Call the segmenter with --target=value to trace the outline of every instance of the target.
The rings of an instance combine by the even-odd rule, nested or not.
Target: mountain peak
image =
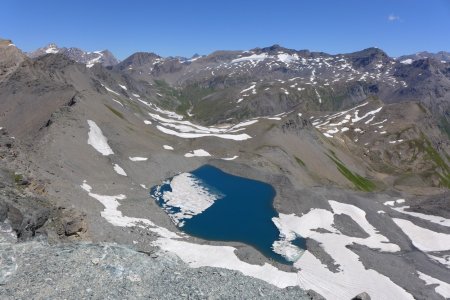
[[[69,48],[59,48],[55,43],[51,43],[46,46],[38,49],[34,51],[26,54],[31,58],[37,58],[44,55],[49,54],[55,54],[60,53],[73,60],[79,63],[86,64],[87,67],[91,67],[95,64],[101,64],[106,67],[107,66],[111,66],[117,64],[118,60],[114,56],[109,50],[96,51],[90,52],[77,48],[73,47]]]

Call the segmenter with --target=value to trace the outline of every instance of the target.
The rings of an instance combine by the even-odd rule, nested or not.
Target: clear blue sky
[[[165,56],[190,56],[195,53],[206,54],[218,49],[249,49],[277,44],[296,49],[307,49],[332,53],[350,52],[373,46],[379,47],[392,56],[426,50],[435,52],[441,50],[450,51],[450,0],[285,0],[272,1],[262,0],[225,0],[219,1],[207,0],[164,0],[130,0],[126,1],[108,0],[75,1],[55,0],[0,0],[0,37],[12,39],[19,48],[29,51],[54,41],[60,46],[76,46],[90,51],[110,49],[120,60],[137,51],[149,51]]]

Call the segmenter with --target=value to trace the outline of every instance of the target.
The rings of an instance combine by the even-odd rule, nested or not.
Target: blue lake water
[[[208,164],[190,172],[205,190],[217,195],[217,200],[210,206],[203,211],[189,218],[183,219],[180,229],[187,234],[207,240],[218,241],[228,241],[241,242],[254,247],[264,255],[280,263],[291,264],[282,256],[274,252],[272,248],[273,242],[279,240],[279,231],[271,219],[279,215],[273,207],[273,200],[276,194],[274,188],[266,183],[229,174]],[[151,189],[151,194],[160,205],[164,207],[164,192],[173,192],[170,183],[171,179],[164,183]],[[299,238],[291,243],[304,249],[306,244],[303,239]],[[179,213],[179,209],[175,207],[164,208],[169,215]]]

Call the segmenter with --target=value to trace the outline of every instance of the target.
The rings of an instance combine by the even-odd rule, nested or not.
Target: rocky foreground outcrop
[[[140,253],[128,248],[109,244],[74,243],[54,246],[50,246],[41,240],[15,244],[8,242],[3,238],[0,243],[1,262],[0,283],[0,299],[7,299],[181,299],[253,299],[263,297],[269,299],[310,299],[312,298],[299,288],[279,289],[259,280],[245,276],[238,272],[207,267],[195,269],[189,267],[174,256],[162,252]]]

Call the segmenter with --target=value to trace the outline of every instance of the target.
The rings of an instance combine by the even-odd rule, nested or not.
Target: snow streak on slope
[[[179,238],[178,235],[162,227],[156,225],[148,219],[123,216],[121,211],[117,209],[120,205],[119,200],[125,200],[126,196],[122,194],[116,195],[111,196],[92,193],[92,188],[85,179],[80,187],[87,192],[88,192],[89,196],[97,200],[106,208],[101,212],[101,216],[114,226],[127,227],[140,226],[148,229],[164,237],[171,238]]]
[[[401,207],[395,207],[391,208],[393,209],[404,214],[410,215],[433,223],[448,227],[450,227],[450,219],[447,219],[439,216],[429,215],[421,213],[409,211],[405,210],[411,207],[407,206],[403,206]]]
[[[149,159],[145,157],[129,157],[130,160],[135,162],[142,161],[146,161]]]
[[[103,134],[101,130],[94,121],[89,120],[86,122],[88,122],[90,129],[88,135],[88,144],[89,144],[93,147],[100,153],[105,156],[106,156],[110,155],[114,153],[108,144],[106,138]]]
[[[189,121],[185,121],[177,120],[166,118],[156,114],[150,113],[149,114],[153,119],[161,125],[157,125],[157,129],[167,134],[173,135],[184,138],[196,138],[203,137],[212,136],[225,139],[230,139],[239,141],[244,140],[251,138],[248,134],[234,134],[239,131],[244,130],[242,123],[233,126],[221,127],[207,127],[199,125],[194,124]]]
[[[445,251],[450,250],[450,234],[446,234],[433,231],[416,225],[410,221],[404,219],[394,218],[392,219],[410,239],[414,245],[414,246],[423,251]]]
[[[201,133],[189,133],[179,132],[174,130],[168,129],[162,126],[158,125],[157,128],[158,129],[164,133],[171,135],[177,136],[183,138],[190,138],[211,137],[216,137],[225,139],[229,139],[239,141],[246,140],[252,137],[247,134],[223,134]]]

